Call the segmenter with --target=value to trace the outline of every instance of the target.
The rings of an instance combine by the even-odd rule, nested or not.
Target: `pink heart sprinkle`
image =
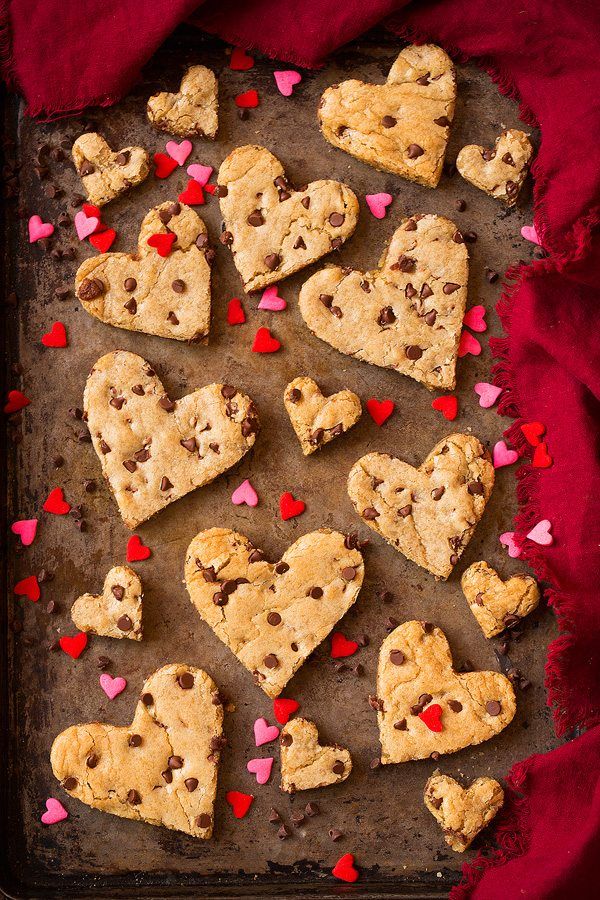
[[[256,775],[256,780],[258,784],[266,784],[270,777],[274,760],[271,756],[270,758],[257,758],[250,760],[247,764],[247,771]]]
[[[126,689],[127,683],[126,679],[120,676],[113,678],[109,673],[104,673],[100,675],[100,686],[110,700],[112,700]]]
[[[521,229],[521,234],[524,239],[533,243],[537,245],[541,245],[541,242],[537,233],[536,229],[534,225],[530,226],[523,226]]]
[[[244,503],[250,507],[256,507],[259,501],[258,496],[256,491],[248,479],[245,479],[234,491],[231,496],[231,499],[234,505],[240,505]]]
[[[193,148],[191,141],[187,140],[180,141],[179,145],[176,141],[168,141],[166,145],[166,150],[169,156],[177,162],[179,166],[183,166],[185,162],[191,153]]]
[[[480,397],[479,404],[481,408],[489,408],[493,406],[502,392],[503,389],[492,384],[484,382],[477,382],[474,387],[476,394]]]
[[[282,95],[287,97],[292,95],[294,86],[302,81],[302,76],[296,71],[292,70],[274,71],[274,77],[277,87]]]
[[[287,302],[277,294],[278,287],[276,285],[266,288],[262,295],[261,299],[258,305],[258,309],[263,309],[271,311],[281,311],[287,309]]]
[[[49,237],[54,233],[54,226],[50,223],[44,223],[38,214],[30,217],[28,224],[29,243],[33,243],[41,239]]]
[[[485,320],[486,311],[484,305],[476,305],[467,311],[463,320],[463,324],[476,332],[485,332],[487,328]]]
[[[42,814],[41,819],[42,823],[46,825],[55,824],[67,818],[69,814],[62,804],[54,798],[48,798],[46,801],[46,812]]]
[[[468,332],[463,330],[459,343],[458,356],[461,358],[469,354],[476,356],[480,355],[482,350],[480,342],[471,334]]]
[[[74,222],[79,241],[81,241],[94,233],[100,223],[99,218],[94,216],[87,216],[85,211],[81,210],[75,215]]]
[[[502,440],[496,443],[493,449],[493,464],[495,469],[506,466],[511,465],[517,461],[519,457],[518,452],[508,448],[505,442]]]
[[[372,195],[366,195],[365,199],[369,209],[376,219],[383,219],[386,214],[386,208],[392,203],[393,197],[388,193],[380,193]]]
[[[259,717],[254,724],[254,729],[255,743],[257,747],[275,740],[279,734],[279,728],[276,726],[269,726],[267,720],[263,717]]]
[[[187,174],[196,181],[202,188],[208,183],[213,171],[213,167],[199,164],[191,164],[187,169]]]
[[[551,527],[551,523],[549,520],[545,519],[537,523],[531,531],[527,534],[527,538],[537,544],[543,546],[549,546],[553,544],[553,538],[550,532]]]
[[[36,519],[30,519],[28,520],[21,520],[14,522],[11,526],[11,530],[14,534],[19,535],[23,546],[31,546],[36,535],[38,520]]]
[[[509,557],[514,558],[520,557],[521,551],[514,540],[515,532],[505,532],[498,537],[501,544],[507,547]]]

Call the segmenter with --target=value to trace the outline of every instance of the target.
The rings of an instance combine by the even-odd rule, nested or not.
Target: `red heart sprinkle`
[[[246,71],[250,69],[254,66],[254,58],[248,54],[241,48],[236,47],[232,50],[230,58],[229,67],[231,70],[238,71]]]
[[[7,402],[4,407],[4,414],[11,414],[19,411],[29,405],[31,402],[20,390],[12,390],[8,392]]]
[[[236,325],[246,323],[246,317],[240,298],[233,298],[228,302],[227,319],[228,325]]]
[[[228,791],[226,794],[226,801],[232,808],[234,816],[239,819],[245,817],[254,799],[254,796],[237,791]]]
[[[238,108],[256,108],[259,104],[259,97],[257,92],[255,89],[251,89],[235,97],[235,103]]]
[[[522,432],[530,445],[534,447],[540,444],[544,435],[545,435],[546,429],[545,425],[535,420],[534,422],[526,423],[520,426]]]
[[[456,418],[458,411],[458,401],[456,397],[452,395],[438,397],[431,402],[432,409],[442,412],[447,421],[452,421]]]
[[[395,408],[394,402],[388,399],[386,400],[380,401],[375,398],[372,398],[367,401],[367,407],[368,411],[375,423],[379,426],[383,425],[392,414]]]
[[[214,194],[216,190],[216,185],[209,184],[205,184],[204,186],[204,190],[208,192],[209,194],[214,195]]]
[[[99,207],[93,204],[85,202],[82,204],[82,208],[87,218],[93,217],[101,219],[101,211]]]
[[[252,347],[252,352],[261,353],[270,353],[278,351],[281,347],[281,343],[271,335],[270,330],[266,327],[260,327],[256,333]]]
[[[178,162],[167,154],[158,152],[154,154],[153,158],[155,167],[154,175],[158,178],[163,179],[168,177],[178,166]]]
[[[13,590],[16,595],[21,596],[25,596],[32,601],[37,602],[41,595],[40,587],[36,576],[32,575],[20,581],[15,585]]]
[[[305,503],[301,500],[295,500],[291,492],[284,492],[280,497],[280,502],[279,500],[281,518],[285,521],[298,516],[303,513],[306,507]]]
[[[161,257],[168,257],[170,254],[174,243],[176,239],[176,234],[172,233],[157,233],[150,236],[147,241],[149,246],[155,248]]]
[[[74,659],[78,658],[86,647],[88,642],[88,635],[84,632],[80,632],[73,636],[64,636],[59,639],[59,645],[63,651]]]
[[[67,346],[67,336],[65,327],[62,322],[54,322],[50,332],[43,335],[41,341],[44,346],[51,348],[63,348]]]
[[[128,562],[142,561],[147,559],[151,556],[152,552],[149,547],[145,546],[138,535],[134,535],[128,540],[126,554],[126,558]]]
[[[179,194],[178,199],[189,206],[202,205],[205,203],[205,199],[203,189],[197,181],[193,179],[189,179],[187,187],[183,192]]]
[[[351,656],[358,650],[359,646],[357,642],[347,639],[342,632],[334,632],[331,638],[331,658],[336,659]]]
[[[65,515],[71,510],[71,506],[64,498],[63,488],[57,487],[51,491],[43,505],[43,510],[56,515]]]
[[[299,702],[292,699],[284,698],[278,698],[273,701],[274,718],[281,724],[286,724],[293,713],[294,713],[298,710],[300,706]]]
[[[93,234],[89,237],[89,241],[92,246],[100,252],[103,253],[107,252],[113,244],[117,234],[115,230],[111,228],[107,228],[104,230]]]
[[[547,445],[545,441],[543,441],[537,446],[536,446],[533,454],[532,463],[533,467],[540,468],[547,468],[553,465],[553,459],[547,450]]]
[[[441,732],[443,728],[441,720],[442,708],[439,704],[432,704],[417,715],[432,732]]]
[[[357,881],[359,874],[358,870],[354,867],[354,857],[352,853],[347,853],[340,858],[332,870],[333,876],[343,881],[352,883]]]

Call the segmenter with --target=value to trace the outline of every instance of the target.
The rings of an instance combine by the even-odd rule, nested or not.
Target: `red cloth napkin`
[[[193,21],[227,40],[298,65],[316,66],[329,52],[395,11],[388,25],[404,38],[436,40],[458,59],[475,58],[498,81],[500,89],[521,100],[523,120],[541,126],[542,142],[535,164],[535,226],[550,257],[512,270],[499,307],[507,337],[494,343],[497,383],[505,388],[498,410],[517,419],[507,434],[522,452],[529,450],[519,425],[537,419],[545,425],[553,467],[541,470],[525,465],[518,471],[520,510],[515,526],[525,557],[552,588],[546,593],[557,614],[561,635],[550,647],[547,668],[548,699],[560,734],[582,725],[589,733],[550,753],[516,765],[508,778],[507,803],[496,830],[499,850],[465,868],[464,884],[453,895],[488,900],[597,897],[600,823],[600,518],[597,511],[600,494],[600,233],[600,166],[597,159],[600,140],[600,4],[595,0],[439,0],[411,4],[398,0],[222,0],[203,4]],[[131,0],[0,0],[0,62],[5,78],[25,95],[30,113],[51,116],[118,99],[130,88],[140,69],[171,29],[199,5],[193,0],[157,0],[144,4]],[[525,537],[532,525],[544,518],[551,522],[554,545],[542,549]]]

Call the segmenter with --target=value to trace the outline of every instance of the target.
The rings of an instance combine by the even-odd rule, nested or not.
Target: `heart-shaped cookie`
[[[246,537],[229,529],[213,528],[197,534],[188,547],[185,565],[185,581],[192,601],[203,619],[254,676],[255,681],[270,698],[277,697],[296,671],[356,600],[363,581],[364,569],[362,557],[351,539],[336,531],[321,529],[303,536],[290,546],[278,563],[272,564],[266,561],[262,552],[254,547]]]
[[[485,450],[477,438],[471,435],[453,434],[439,441],[418,469],[399,459],[380,453],[370,453],[358,460],[351,470],[348,479],[348,493],[357,512],[367,524],[409,559],[441,578],[447,578],[466,547],[478,522],[482,516],[494,484],[494,469]]]
[[[218,85],[216,77],[212,71],[204,66],[198,65],[188,69],[181,82],[179,93],[161,92],[149,98],[147,105],[147,115],[153,126],[162,131],[185,137],[200,135],[214,139],[218,128]]]
[[[114,566],[108,573],[105,579],[102,594],[94,595],[87,593],[77,598],[71,608],[71,616],[74,623],[80,631],[115,638],[129,638],[135,640],[142,640],[142,610],[143,592],[141,580],[133,570],[127,566]]]
[[[533,150],[527,135],[519,130],[512,129],[504,132],[497,138],[493,150],[477,145],[468,145],[462,148],[457,157],[456,166],[462,177],[491,196],[501,200],[508,206],[514,205],[527,174]]]
[[[191,208],[178,202],[166,202],[149,211],[141,224],[137,254],[110,252],[86,259],[78,269],[75,279],[76,293],[86,311],[107,324],[126,329],[194,343],[207,342],[210,325],[211,275],[210,263],[212,255],[205,224]],[[157,250],[156,243],[159,238],[174,238],[167,256]]]
[[[383,764],[429,758],[432,753],[447,754],[487,740],[499,733],[511,722],[516,710],[515,696],[510,681],[501,673],[486,671],[459,674],[453,669],[450,648],[443,632],[429,623],[409,621],[395,628],[382,643],[379,657],[376,698],[371,698],[371,705],[377,709]]]
[[[238,462],[253,445],[258,427],[257,412],[250,398],[228,385],[210,384],[174,401],[168,397],[159,378],[149,364],[139,356],[125,351],[114,351],[100,358],[94,365],[87,380],[84,396],[84,410],[93,445],[101,462],[103,474],[113,492],[125,524],[132,529],[164,507],[198,487],[208,483]]]
[[[362,411],[360,398],[350,390],[343,390],[327,397],[323,395],[318,385],[312,378],[301,375],[288,384],[284,393],[284,403],[295,432],[300,442],[304,455],[309,455],[342,434],[354,425],[360,418]]]
[[[137,146],[130,146],[117,151],[112,151],[109,145],[101,135],[92,132],[81,135],[74,143],[72,149],[72,157],[77,171],[80,176],[89,201],[96,206],[103,206],[132,187],[144,181],[150,171],[148,154],[144,148]]]
[[[344,781],[351,774],[352,762],[349,751],[337,745],[320,745],[317,727],[313,722],[302,718],[296,718],[289,721],[280,733],[281,789],[291,794],[297,791],[318,788]]]
[[[504,791],[497,781],[488,777],[479,777],[467,788],[463,788],[454,778],[437,772],[427,780],[424,793],[424,803],[443,829],[446,843],[456,852],[464,852],[470,845],[474,839],[489,823],[503,805]]]
[[[358,216],[358,202],[354,193],[344,184],[331,180],[314,181],[297,190],[288,182],[281,162],[264,147],[249,145],[237,148],[223,161],[218,174],[218,193],[225,229],[220,240],[232,249],[234,262],[240,274],[246,291],[253,291],[278,282],[333,250],[338,249],[355,230]]]
[[[381,170],[388,171],[427,186],[435,187],[440,179],[456,101],[456,79],[453,64],[445,52],[435,45],[410,46],[401,51],[392,67],[384,85],[365,83],[354,79],[329,87],[321,98],[318,114],[323,135],[333,145]]]
[[[455,368],[467,296],[468,254],[460,233],[451,221],[435,215],[411,216],[396,231],[382,257],[379,268],[365,273],[338,267],[327,267],[310,277],[302,286],[299,297],[299,307],[306,324],[315,335],[339,351],[378,366],[389,368],[411,377],[432,389],[453,389],[455,385]]]
[[[540,599],[540,594],[535,578],[524,574],[518,574],[503,582],[495,570],[484,561],[478,561],[468,567],[461,579],[461,586],[471,610],[486,637],[490,638],[515,625],[537,607]]]
[[[180,664],[170,664],[154,672],[145,682],[130,726],[120,727],[96,722],[71,726],[57,736],[53,743],[50,758],[54,774],[68,793],[86,804],[112,814],[170,828],[203,838],[211,838],[220,749],[225,745],[222,733],[223,709],[216,685],[203,670]]]

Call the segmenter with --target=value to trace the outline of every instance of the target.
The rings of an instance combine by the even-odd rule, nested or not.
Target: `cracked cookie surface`
[[[408,46],[400,53],[389,72],[386,83],[381,85],[348,80],[327,89],[321,97],[318,114],[323,135],[330,143],[378,169],[396,174],[426,186],[435,187],[440,179],[456,101],[456,79],[454,67],[446,53],[436,45]]]
[[[468,268],[468,253],[461,234],[452,221],[436,215],[417,215],[405,220],[395,232],[381,259],[379,268],[365,273],[340,267],[326,267],[309,278],[300,289],[299,302],[301,314],[312,333],[341,352],[370,363],[405,374],[432,389],[454,389],[456,361],[467,296]]]
[[[189,67],[182,80],[178,92],[161,92],[150,97],[147,103],[147,116],[152,125],[162,131],[184,137],[205,136],[214,139],[218,128],[218,82],[213,72],[203,65]]]
[[[453,669],[450,649],[443,631],[429,623],[410,621],[399,626],[383,641],[379,656],[376,698],[371,698],[371,704],[377,711],[383,764],[403,762],[430,757],[432,753],[447,754],[490,739],[503,730],[513,719],[516,709],[515,695],[509,680],[500,672],[482,671],[459,674]]]
[[[293,718],[281,729],[280,742],[281,774],[281,790],[292,794],[297,791],[318,788],[344,781],[350,774],[352,767],[352,760],[348,750],[337,745],[320,745],[317,726],[312,721],[301,718]]]
[[[250,398],[228,385],[209,384],[177,400],[170,400],[151,365],[137,355],[124,351],[114,351],[100,358],[94,365],[88,378],[84,394],[84,410],[93,445],[101,463],[103,473],[114,495],[125,524],[132,529],[166,506],[193,490],[209,482],[238,462],[253,445],[259,426],[257,412]]]
[[[519,130],[512,129],[504,132],[496,139],[495,147],[491,149],[476,145],[467,145],[460,150],[456,162],[457,169],[463,178],[491,196],[502,201],[508,206],[514,205],[528,172],[530,161],[533,154],[533,149],[527,135]]]
[[[148,176],[150,168],[148,154],[144,148],[136,146],[127,147],[113,152],[103,137],[96,133],[91,132],[81,135],[74,143],[72,149],[72,157],[77,171],[81,178],[89,202],[99,207],[106,204],[134,186],[142,182]]]
[[[211,285],[210,251],[206,226],[194,210],[181,203],[168,201],[148,211],[141,225],[136,254],[110,252],[91,257],[81,264],[75,276],[75,292],[85,310],[105,323],[121,328],[194,343],[207,342],[210,327]],[[172,250],[167,256],[162,256],[147,242],[151,236],[175,234]]]
[[[358,202],[354,193],[345,184],[331,180],[314,181],[297,190],[291,185],[279,160],[264,147],[249,145],[236,148],[222,163],[218,175],[218,193],[225,229],[220,240],[231,248],[234,262],[243,282],[246,291],[253,291],[278,282],[341,246],[355,230],[358,216]]]
[[[533,577],[523,574],[518,574],[504,581],[500,578],[495,570],[485,561],[477,561],[464,571],[460,584],[471,610],[486,637],[490,638],[510,627],[526,616],[538,606],[540,594],[536,581]]]
[[[351,540],[339,532],[323,529],[302,536],[287,549],[278,563],[270,564],[244,535],[224,528],[213,528],[196,535],[186,551],[185,582],[191,599],[201,617],[253,675],[255,681],[269,697],[276,698],[294,674],[356,600],[365,574],[362,556]]]
[[[479,777],[467,788],[463,788],[454,778],[436,772],[427,781],[424,793],[424,803],[443,829],[446,843],[456,852],[464,852],[476,837],[491,821],[504,803],[504,791],[500,784],[494,779],[487,777]]]
[[[453,434],[439,441],[418,469],[401,460],[383,453],[370,453],[358,460],[352,468],[348,478],[348,493],[357,512],[364,522],[409,559],[441,578],[447,578],[466,547],[484,511],[494,485],[494,469],[485,450],[478,439],[471,435]]]
[[[53,743],[50,757],[54,775],[70,795],[93,807],[118,816],[163,826],[202,838],[210,838],[213,827],[213,814],[220,750],[223,746],[223,709],[215,683],[204,671],[187,665],[171,664],[156,671],[145,682],[130,726],[120,727],[96,722],[71,726],[57,736]]]
[[[94,595],[87,593],[82,595],[75,600],[71,608],[71,618],[79,630],[113,638],[127,638],[135,640],[142,640],[142,611],[143,591],[140,577],[129,566],[114,566],[108,573],[105,579],[102,594]]]
[[[301,375],[288,384],[284,392],[284,403],[292,425],[301,445],[304,455],[309,455],[345,432],[359,420],[362,410],[360,399],[356,394],[347,389],[325,397],[317,384],[312,378]]]

